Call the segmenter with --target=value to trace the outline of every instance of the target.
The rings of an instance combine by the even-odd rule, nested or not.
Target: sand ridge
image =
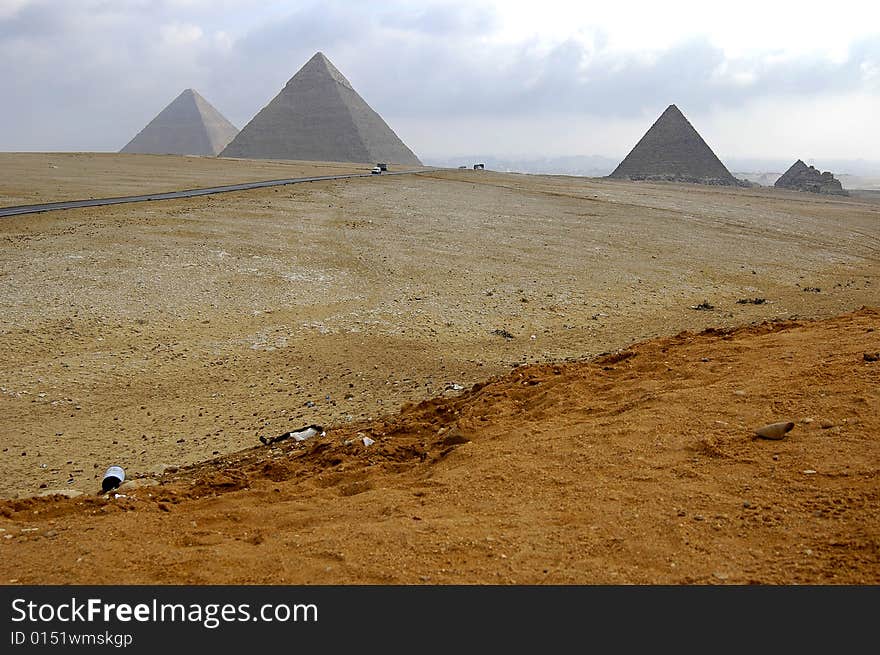
[[[880,488],[878,484],[880,368],[864,354],[880,349],[880,309],[865,308],[830,320],[770,322],[747,328],[685,332],[632,345],[625,350],[585,361],[523,366],[450,397],[431,398],[374,421],[331,427],[323,437],[256,447],[146,480],[137,480],[104,497],[17,499],[0,504],[3,556],[0,576],[13,583],[364,584],[877,584],[880,579]],[[756,440],[753,428],[772,419],[790,419],[797,425],[783,441]]]

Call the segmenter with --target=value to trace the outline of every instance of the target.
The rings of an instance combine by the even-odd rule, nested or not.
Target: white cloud
[[[167,46],[174,47],[188,46],[197,42],[203,37],[204,33],[201,27],[197,25],[176,23],[161,26],[160,33],[163,44]]]
[[[0,20],[8,18],[12,16],[28,3],[29,0],[0,0]]]
[[[599,31],[605,36],[607,48],[616,52],[634,52],[666,49],[682,41],[700,37],[722,49],[726,55],[736,57],[772,50],[788,53],[794,56],[809,52],[821,52],[839,63],[846,55],[849,41],[878,33],[880,22],[880,4],[873,0],[840,0],[831,4],[824,0],[741,0],[727,5],[720,12],[718,5],[700,0],[634,0],[612,3],[573,3],[566,0],[496,0],[492,3],[499,15],[500,27],[493,36],[498,41],[513,43],[528,39],[537,39],[546,43],[557,43]]]
[[[213,33],[213,43],[221,50],[227,52],[231,50],[234,44],[234,39],[226,32],[221,30]]]

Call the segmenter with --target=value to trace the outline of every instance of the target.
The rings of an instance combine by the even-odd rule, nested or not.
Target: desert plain
[[[318,182],[186,199],[51,212],[0,219],[0,578],[6,584],[878,584],[880,569],[880,201],[870,193],[833,197],[763,188],[733,188],[428,168],[416,174]],[[181,189],[239,182],[370,170],[368,165],[76,153],[0,153],[0,206]],[[796,424],[782,440],[755,439],[754,428],[782,420]],[[306,441],[260,442],[313,423],[326,433]],[[111,464],[125,468],[127,480],[118,490],[101,494],[101,476]]]

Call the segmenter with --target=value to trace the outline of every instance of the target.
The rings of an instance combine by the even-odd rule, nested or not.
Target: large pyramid
[[[237,134],[238,130],[209,103],[193,89],[186,89],[164,109],[119,152],[126,153],[198,155],[216,156]]]
[[[685,182],[722,185],[736,185],[740,184],[717,157],[677,107],[673,104],[668,107],[609,177],[636,180]]]
[[[322,53],[318,52],[292,77],[274,99],[259,112],[221,153],[222,157],[355,162],[384,162],[411,165],[422,165],[419,160],[382,119],[359,95],[348,81]]]

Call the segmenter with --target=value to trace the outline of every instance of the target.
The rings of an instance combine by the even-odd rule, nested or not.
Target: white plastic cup
[[[124,470],[118,466],[110,466],[107,470],[104,475],[102,483],[102,488],[105,492],[113,489],[119,487],[125,478]]]

